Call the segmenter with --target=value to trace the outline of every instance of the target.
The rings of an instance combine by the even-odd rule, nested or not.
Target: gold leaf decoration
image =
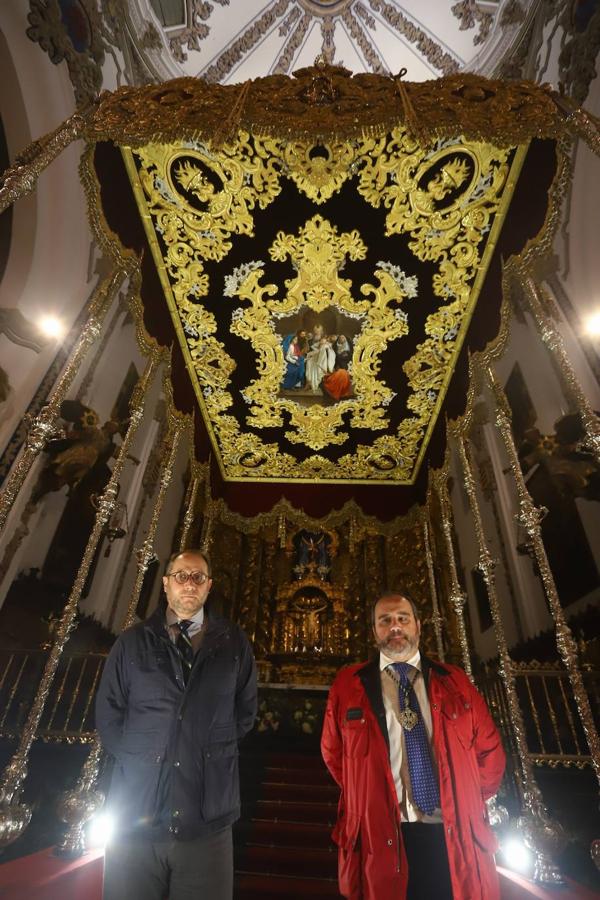
[[[400,281],[382,269],[375,270],[380,285],[363,284],[361,290],[364,299],[354,300],[351,294],[351,282],[338,276],[347,256],[353,259],[363,259],[367,250],[357,230],[339,235],[328,221],[317,215],[308,221],[297,237],[279,232],[270,250],[272,258],[281,261],[291,257],[297,272],[297,277],[285,281],[287,292],[283,298],[278,298],[276,285],[260,286],[259,280],[265,271],[254,268],[233,292],[250,303],[250,308],[236,316],[231,328],[232,333],[249,340],[257,353],[259,378],[246,388],[244,394],[251,407],[248,424],[256,428],[267,428],[282,425],[284,411],[288,412],[290,427],[285,436],[292,443],[301,443],[315,450],[344,443],[349,435],[342,428],[344,414],[349,413],[352,427],[379,429],[386,427],[385,408],[394,394],[378,377],[381,355],[389,342],[408,333],[406,318],[397,314],[397,308],[407,294]],[[299,311],[304,305],[318,312],[333,306],[363,320],[363,327],[356,340],[352,358],[352,378],[356,399],[340,401],[333,406],[313,405],[307,408],[278,395],[285,368],[280,336],[275,331],[274,320],[284,314]]]
[[[123,153],[188,368],[224,478],[238,480],[311,480],[409,484],[415,480],[451,378],[526,148],[500,147],[476,139],[469,141],[440,137],[423,144],[405,127],[397,124],[386,134],[354,135],[350,140],[319,140],[241,131],[221,147],[194,139],[178,144],[150,144]],[[315,389],[297,397],[282,388],[286,367],[281,323],[297,322],[303,314],[319,317],[331,313],[353,324],[347,381],[352,387],[333,402]],[[340,227],[328,214],[336,192],[353,184],[358,204],[382,217],[382,246],[408,247],[415,264],[407,274],[392,257],[372,264],[360,217]],[[297,191],[324,214],[307,215],[295,228],[272,229],[266,262],[251,258],[257,215],[273,205],[283,191]],[[255,367],[242,386],[230,340],[247,342]],[[411,316],[426,299],[423,338],[406,353],[401,339],[411,332]],[[382,374],[384,357],[403,384],[402,404]],[[431,282],[417,286],[415,274],[423,263],[429,267]],[[361,280],[347,274],[360,264]],[[235,246],[235,262],[228,261]]]

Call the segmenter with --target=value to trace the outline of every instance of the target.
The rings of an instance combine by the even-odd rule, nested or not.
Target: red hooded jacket
[[[331,689],[326,710],[321,745],[324,761],[341,789],[337,822],[333,836],[339,848],[339,885],[341,894],[350,900],[405,900],[407,884],[407,865],[400,828],[400,811],[389,759],[389,745],[378,658],[369,663],[350,666],[340,671]],[[493,854],[497,848],[496,839],[487,822],[485,800],[497,793],[504,771],[505,757],[498,734],[485,702],[461,669],[420,657],[431,708],[433,731],[432,740],[438,771],[442,812],[454,900],[499,900],[499,889]]]

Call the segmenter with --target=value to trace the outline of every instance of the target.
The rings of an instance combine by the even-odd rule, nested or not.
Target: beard
[[[389,658],[399,661],[406,661],[412,657],[416,652],[419,646],[419,635],[409,637],[405,636],[389,636],[385,639],[377,642],[377,648]]]

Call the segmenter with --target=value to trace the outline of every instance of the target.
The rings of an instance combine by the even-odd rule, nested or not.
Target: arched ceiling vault
[[[161,80],[186,75],[204,78],[210,82],[231,83],[269,74],[287,74],[310,63],[321,53],[328,61],[356,71],[369,71],[384,74],[405,68],[411,81],[419,81],[469,70],[490,75],[521,39],[538,4],[532,0],[499,0],[492,2],[421,3],[416,0],[277,0],[265,4],[262,0],[245,0],[233,9],[229,0],[130,0],[125,13],[130,34],[150,70]]]

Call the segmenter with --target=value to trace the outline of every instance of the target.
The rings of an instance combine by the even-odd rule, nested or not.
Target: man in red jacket
[[[499,887],[493,856],[497,841],[487,822],[485,800],[496,793],[504,773],[505,757],[498,734],[485,702],[460,668],[428,659],[419,652],[421,625],[418,610],[406,590],[385,593],[373,607],[373,628],[379,654],[371,663],[351,665],[338,673],[329,695],[321,743],[323,758],[341,790],[337,824],[333,836],[339,847],[339,887],[343,897],[358,900],[499,900]]]

